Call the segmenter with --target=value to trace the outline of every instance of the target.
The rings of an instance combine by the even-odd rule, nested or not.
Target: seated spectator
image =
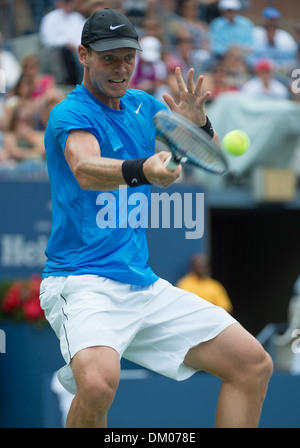
[[[4,102],[4,117],[5,125],[4,129],[8,129],[15,110],[18,108],[26,106],[27,109],[31,111],[34,129],[39,130],[45,129],[50,106],[56,104],[64,98],[64,96],[60,90],[55,87],[54,81],[52,75],[40,75],[37,66],[37,59],[35,55],[27,55],[22,62],[23,72],[16,87],[10,93],[6,98]]]
[[[3,148],[0,154],[0,161],[3,165],[4,162],[15,162],[16,167],[20,162],[32,160],[39,161],[45,161],[44,136],[44,132],[34,130],[33,119],[31,110],[24,106],[14,110],[10,124],[9,129],[3,133]]]
[[[162,46],[160,42],[157,38],[150,36],[146,36],[140,39],[140,44],[143,50],[142,52],[137,55],[136,66],[131,81],[130,87],[142,90],[152,95],[155,95],[156,90],[166,77],[166,71],[165,64],[162,59]]]
[[[52,74],[40,74],[40,68],[39,59],[37,55],[33,54],[28,54],[21,60],[22,73],[24,76],[31,80],[33,88],[32,91],[32,98],[35,99],[43,95],[54,87],[55,83],[55,80]]]
[[[211,69],[212,64],[213,66],[213,61],[210,53],[205,50],[195,48],[193,40],[191,35],[187,29],[183,28],[178,28],[177,33],[177,38],[175,42],[176,44],[173,51],[166,56],[167,60],[174,59],[178,62],[181,67],[184,79],[186,78],[188,70],[193,67],[195,70],[194,78],[196,79],[199,75]]]
[[[210,24],[212,51],[215,55],[219,57],[225,54],[231,46],[237,46],[247,53],[251,53],[253,49],[253,37],[252,39],[253,23],[247,18],[237,13],[241,8],[240,0],[220,0],[219,5],[221,16],[213,20]]]
[[[77,83],[81,83],[83,70],[78,58],[77,50],[80,43],[80,38],[85,19],[82,15],[75,11],[75,5],[74,0],[61,0],[56,2],[56,8],[44,16],[41,22],[40,29],[40,34],[41,42],[44,48],[43,53],[43,59],[45,66],[43,71],[53,73],[58,84],[69,84],[73,85]]]
[[[250,79],[251,71],[250,67],[246,61],[245,55],[243,51],[240,47],[236,46],[231,46],[228,50],[223,56],[221,60],[222,65],[226,68],[229,79],[230,85],[239,89]]]
[[[34,118],[35,129],[45,129],[47,124],[49,113],[53,106],[62,100],[65,96],[61,90],[57,88],[53,75],[49,74],[41,74],[40,69],[39,58],[34,54],[28,54],[23,59],[21,63],[22,67],[23,76],[31,82],[32,86],[31,101],[31,105]]]
[[[7,0],[2,0],[0,3],[2,8],[6,4],[12,8],[6,12],[6,20],[11,28],[13,28],[13,34],[9,36],[11,37],[21,36],[35,32],[35,28],[34,19],[28,0],[13,0],[15,1]]]
[[[255,63],[254,69],[256,74],[253,79],[249,81],[243,86],[242,91],[253,95],[266,96],[274,98],[283,99],[290,99],[290,93],[288,88],[274,77],[274,65],[272,61],[266,59],[262,59]]]
[[[26,75],[22,75],[19,80],[16,86],[10,93],[6,98],[4,102],[4,114],[5,124],[4,129],[8,129],[10,125],[13,115],[16,109],[20,108],[25,107],[33,113],[34,106],[34,102],[32,99],[33,87],[33,83],[31,79]]]
[[[176,286],[189,292],[193,293],[215,305],[224,308],[227,312],[232,313],[233,307],[228,295],[225,289],[221,283],[210,277],[210,264],[207,256],[202,253],[197,253],[191,258],[190,272],[178,281]]]
[[[195,49],[203,49],[210,50],[210,46],[208,36],[208,27],[207,23],[200,20],[200,13],[199,4],[197,0],[180,0],[179,3],[179,8],[178,10],[180,18],[181,18],[179,22],[180,26],[186,29],[190,33]]]
[[[155,15],[147,15],[143,22],[143,26],[142,33],[143,36],[151,36],[156,38],[159,39],[162,44],[164,44],[164,27],[163,27],[161,19]]]
[[[296,41],[293,36],[286,31],[280,28],[280,21],[282,17],[281,13],[277,9],[268,7],[261,12],[264,19],[264,25],[255,27],[253,31],[254,43],[254,56],[255,60],[263,58],[271,59],[274,63],[277,69],[286,72],[295,62],[298,47]]]
[[[148,7],[147,17],[145,19],[150,16],[158,16],[162,26],[162,38],[161,40],[164,45],[164,47],[168,52],[171,51],[174,46],[177,35],[177,31],[179,23],[182,19],[178,14],[177,5],[178,2],[173,0],[162,0],[154,2],[151,14]]]
[[[237,87],[231,83],[230,75],[226,66],[222,63],[218,63],[212,70],[212,73],[205,75],[205,80],[204,89],[211,91],[211,95],[209,99],[210,101],[214,101],[217,97],[224,93],[238,91]]]

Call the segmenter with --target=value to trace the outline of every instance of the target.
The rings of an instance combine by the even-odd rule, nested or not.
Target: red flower
[[[44,312],[40,306],[40,302],[38,297],[34,297],[26,300],[23,304],[23,310],[25,318],[29,320],[36,320],[40,319],[44,317]]]
[[[22,291],[23,287],[21,283],[19,282],[15,282],[6,292],[3,299],[1,306],[1,307],[4,312],[12,313],[21,307],[22,303]]]
[[[41,307],[39,298],[41,277],[33,274],[29,280],[20,281],[16,281],[7,289],[3,295],[2,302],[0,296],[0,310],[11,318],[17,321],[26,320],[36,322],[46,321],[44,314],[44,312]]]

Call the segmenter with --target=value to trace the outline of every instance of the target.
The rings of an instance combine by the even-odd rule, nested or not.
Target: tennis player
[[[124,14],[106,8],[95,13],[86,21],[82,34],[82,43],[78,49],[80,61],[84,68],[83,82],[62,102],[52,110],[46,132],[45,143],[52,195],[53,227],[46,252],[47,260],[41,287],[41,304],[49,321],[60,340],[61,350],[66,364],[57,374],[63,386],[75,396],[67,420],[67,427],[106,427],[107,415],[119,383],[121,357],[178,381],[186,379],[199,370],[207,371],[222,379],[216,418],[216,427],[257,427],[272,367],[271,360],[260,344],[226,311],[172,285],[157,276],[147,264],[148,252],[144,228],[125,225],[130,208],[119,206],[120,185],[127,185],[129,204],[131,195],[137,191],[149,196],[150,183],[165,187],[173,183],[180,174],[180,167],[173,173],[163,166],[169,152],[154,154],[155,134],[152,117],[165,106],[144,92],[127,88],[134,69],[136,52],[141,50],[135,29]],[[163,96],[171,110],[180,113],[205,129],[217,142],[217,137],[205,115],[205,104],[210,92],[202,93],[203,76],[193,83],[193,69],[189,72],[186,85],[179,70],[175,70],[181,100],[177,105],[169,95]],[[106,193],[110,197],[119,220],[116,226],[97,226],[97,214],[99,210],[99,195]]]

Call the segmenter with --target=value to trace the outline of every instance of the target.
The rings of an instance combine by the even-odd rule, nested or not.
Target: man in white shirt
[[[40,29],[40,35],[41,43],[46,50],[44,59],[50,56],[54,64],[49,63],[49,67],[53,70],[56,70],[54,66],[59,59],[60,73],[54,73],[57,83],[66,83],[75,84],[82,81],[82,69],[79,63],[77,52],[78,45],[80,45],[80,36],[84,25],[85,19],[82,15],[75,11],[75,4],[74,0],[61,0],[56,2],[56,8],[44,16],[41,22]],[[55,51],[48,50],[54,48]]]
[[[274,65],[271,60],[263,59],[257,62],[254,67],[256,76],[245,84],[242,89],[243,92],[255,95],[271,97],[281,99],[289,99],[290,95],[288,88],[282,83],[275,78],[273,72]]]
[[[279,27],[279,24],[282,17],[281,13],[276,8],[267,7],[262,11],[262,15],[265,21],[263,26],[258,26],[253,28],[254,50],[254,59],[266,58],[271,59],[275,64],[278,69],[284,70],[288,70],[290,66],[294,65],[296,59],[297,49],[297,42],[291,34]]]

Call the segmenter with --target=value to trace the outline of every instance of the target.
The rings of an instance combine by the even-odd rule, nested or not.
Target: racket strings
[[[200,140],[199,137],[195,138],[189,130],[178,124],[174,129],[174,125],[171,122],[170,126],[165,126],[163,132],[170,145],[181,153],[182,161],[184,163],[185,155],[189,162],[194,164],[199,165],[208,170],[222,173],[224,170],[224,164],[222,160],[210,147],[210,141]]]

